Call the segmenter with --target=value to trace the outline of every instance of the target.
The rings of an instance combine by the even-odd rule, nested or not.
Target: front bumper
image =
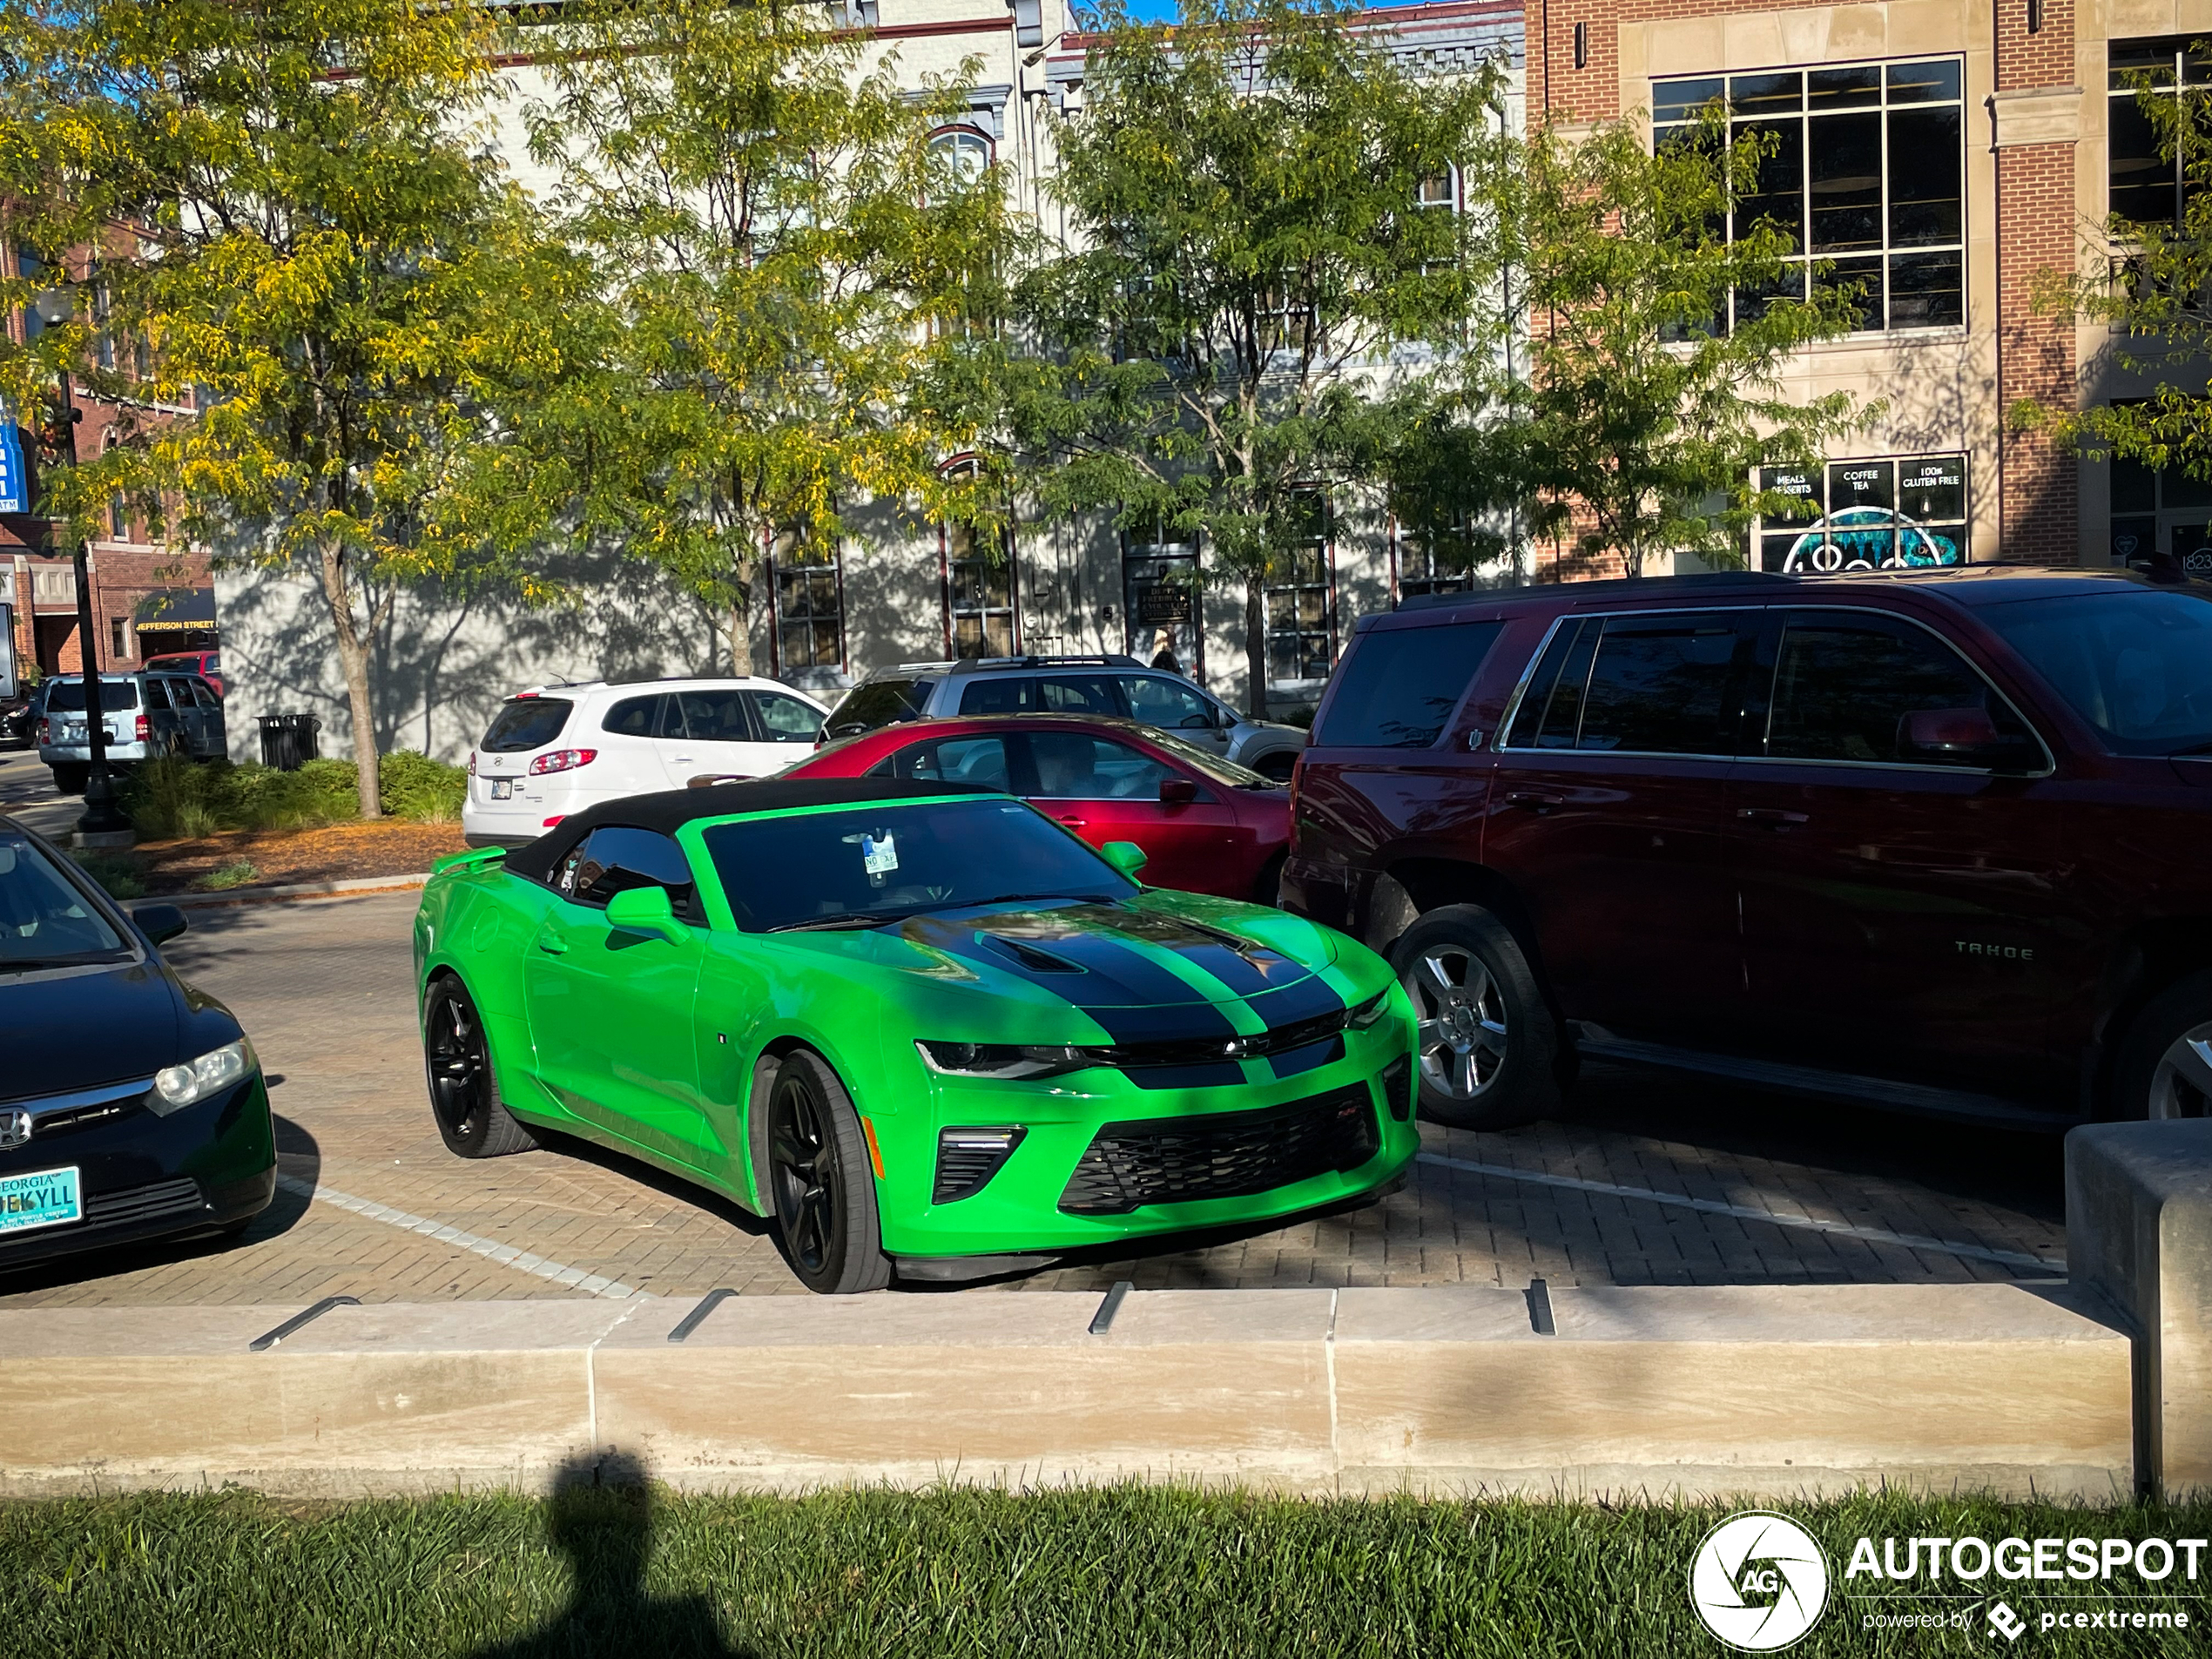
[[[1399,1177],[1420,1147],[1413,1109],[1413,1035],[1410,1005],[1402,1005],[1369,1030],[1345,1032],[1342,1056],[1287,1076],[1264,1076],[1265,1064],[1248,1063],[1245,1082],[1194,1088],[1144,1089],[1124,1073],[1102,1066],[1030,1083],[934,1076],[934,1109],[871,1117],[883,1165],[878,1186],[884,1249],[894,1256],[928,1258],[1062,1252],[1136,1238],[1269,1220],[1361,1197]],[[941,1129],[1020,1126],[1020,1141],[990,1179],[966,1197],[933,1202]],[[1211,1190],[1223,1195],[1154,1202],[1157,1193]],[[1371,1146],[1372,1154],[1349,1163],[1350,1151]]]
[[[0,1177],[64,1167],[78,1168],[84,1216],[78,1221],[0,1234],[0,1271],[71,1253],[158,1238],[205,1233],[256,1215],[273,1200],[276,1174],[273,1126],[265,1082],[258,1071],[227,1089],[168,1116],[158,1116],[138,1103],[145,1087],[95,1091],[71,1099],[91,1101],[96,1109],[63,1123],[53,1101],[14,1101],[0,1109],[30,1109],[36,1123],[29,1141],[0,1151]]]

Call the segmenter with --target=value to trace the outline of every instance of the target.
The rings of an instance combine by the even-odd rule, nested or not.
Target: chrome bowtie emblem
[[[33,1121],[30,1111],[19,1109],[0,1109],[0,1148],[14,1147],[25,1143],[31,1136]]]

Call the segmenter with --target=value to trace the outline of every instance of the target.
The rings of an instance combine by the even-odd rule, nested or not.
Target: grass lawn
[[[1726,1508],[1393,1501],[1312,1503],[1136,1487],[1037,1494],[839,1492],[799,1499],[698,1498],[586,1489],[550,1502],[492,1497],[303,1507],[235,1494],[0,1504],[0,1652],[38,1656],[539,1655],[958,1656],[1663,1656],[1723,1654],[1687,1604],[1686,1568],[1701,1540]],[[1872,1497],[1784,1508],[1822,1541],[1832,1574],[1828,1612],[1791,1654],[2205,1653],[2212,1600],[2179,1575],[2157,1586],[2116,1575],[2112,1594],[2171,1590],[2156,1601],[2108,1602],[2099,1584],[1948,1581],[1907,1602],[1854,1598],[1905,1586],[1841,1577],[1859,1535],[1967,1537],[2208,1536],[2212,1506],[2100,1509]],[[2120,1606],[2188,1610],[2188,1631],[2033,1630],[2016,1645],[1996,1640],[1983,1611],[2000,1595],[2033,1622],[2043,1609]],[[1936,1632],[1866,1629],[1871,1606],[1966,1612],[1966,1629]]]

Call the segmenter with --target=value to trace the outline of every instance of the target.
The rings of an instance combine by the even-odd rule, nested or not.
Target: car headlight
[[[1350,1029],[1366,1029],[1376,1024],[1388,1009],[1392,987],[1387,985],[1370,999],[1352,1008],[1346,1016],[1345,1024]]]
[[[939,1074],[1008,1080],[1033,1079],[1077,1070],[1096,1063],[1081,1049],[1068,1045],[1023,1045],[917,1041],[915,1045],[927,1068]]]
[[[242,1038],[202,1055],[190,1062],[167,1067],[156,1073],[146,1104],[159,1116],[184,1109],[246,1077],[258,1067],[258,1059],[248,1040]]]

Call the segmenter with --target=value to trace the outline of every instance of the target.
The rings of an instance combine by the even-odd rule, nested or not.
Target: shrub
[[[294,773],[254,763],[235,765],[225,759],[203,764],[170,756],[136,768],[124,787],[124,805],[142,837],[151,840],[199,836],[226,830],[289,829],[313,826],[354,817],[356,810],[354,772],[350,762],[330,760],[312,761]]]
[[[383,756],[380,765],[380,799],[385,811],[418,822],[448,823],[457,820],[466,800],[467,774],[462,768],[438,762],[417,752],[400,751]]]
[[[239,860],[225,865],[196,879],[192,885],[204,890],[220,891],[240,887],[255,880],[260,873],[251,861]]]

